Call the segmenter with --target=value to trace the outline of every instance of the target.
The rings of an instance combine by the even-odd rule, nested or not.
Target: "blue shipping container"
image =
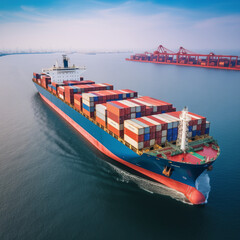
[[[167,139],[169,142],[174,140],[171,139],[173,139],[172,135],[168,135],[167,138]]]
[[[193,131],[192,132],[192,137],[195,137],[197,133],[197,131],[195,130]]]
[[[141,116],[141,112],[137,112],[136,114],[136,118],[142,117]]]
[[[94,107],[90,107],[88,106],[83,103],[82,106],[83,108],[90,112],[94,112]]]
[[[172,137],[173,133],[173,129],[171,128],[167,130],[167,136],[171,135]]]
[[[178,133],[178,128],[173,128],[173,135],[177,135]]]
[[[146,141],[150,140],[150,134],[148,133],[149,134],[144,134],[144,141]]]

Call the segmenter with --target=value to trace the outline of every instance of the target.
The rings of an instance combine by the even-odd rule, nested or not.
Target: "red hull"
[[[128,167],[133,169],[138,172],[155,180],[163,184],[184,194],[189,201],[193,204],[201,204],[205,203],[205,199],[204,195],[195,188],[177,181],[168,178],[152,172],[137,166],[126,161],[118,157],[111,152],[91,135],[83,128],[74,121],[72,119],[45,97],[41,94],[40,94],[44,101],[49,105],[60,115],[69,123],[82,135],[99,150],[106,155],[115,160]]]

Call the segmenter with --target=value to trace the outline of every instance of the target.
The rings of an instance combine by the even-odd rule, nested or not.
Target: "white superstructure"
[[[69,68],[68,63],[69,59],[65,56],[67,55],[63,55],[63,67],[59,66],[58,65],[58,64],[55,65],[51,68],[46,69],[42,69],[42,72],[45,73],[51,77],[51,81],[54,82],[61,83],[64,81],[78,80],[79,81],[81,76],[84,71],[85,73],[86,68],[85,66],[81,67],[77,67],[74,65],[70,67]]]

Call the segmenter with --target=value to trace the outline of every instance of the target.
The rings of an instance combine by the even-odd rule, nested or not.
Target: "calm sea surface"
[[[213,171],[208,172],[211,189],[207,204],[203,206],[193,206],[186,203],[176,193],[150,181],[140,179],[109,164],[104,156],[96,150],[56,113],[41,100],[31,80],[33,71],[39,72],[42,67],[48,67],[55,63],[56,59],[61,59],[61,54],[46,54],[42,55],[13,55],[0,58],[0,208],[0,239],[113,239],[240,239],[240,89],[240,72],[187,67],[128,62],[124,60],[129,54],[69,55],[73,64],[88,66],[84,78],[100,82],[114,83],[116,89],[128,88],[136,90],[142,95],[147,95],[170,102],[180,111],[186,104],[190,111],[206,116],[211,122],[211,135],[218,140],[221,150],[221,155],[215,163]]]

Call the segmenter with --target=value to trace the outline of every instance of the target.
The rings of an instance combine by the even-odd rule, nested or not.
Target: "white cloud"
[[[154,14],[138,12],[134,11],[135,4],[128,2],[113,8],[107,8],[103,10],[93,11],[89,14],[65,18],[47,17],[47,15],[30,14],[31,10],[27,8],[24,9],[28,14],[18,13],[18,17],[31,20],[27,22],[4,22],[0,23],[0,29],[1,33],[0,42],[1,47],[7,49],[66,49],[95,50],[154,50],[160,43],[171,49],[175,49],[182,45],[189,49],[193,49],[210,48],[214,49],[229,48],[238,48],[239,45],[238,40],[240,36],[239,28],[240,16],[224,16],[212,18],[206,18],[202,20],[193,18],[195,13],[181,9],[162,8]]]
[[[21,9],[27,12],[33,12],[37,9],[36,8],[29,6],[23,6],[25,5],[21,6]]]

